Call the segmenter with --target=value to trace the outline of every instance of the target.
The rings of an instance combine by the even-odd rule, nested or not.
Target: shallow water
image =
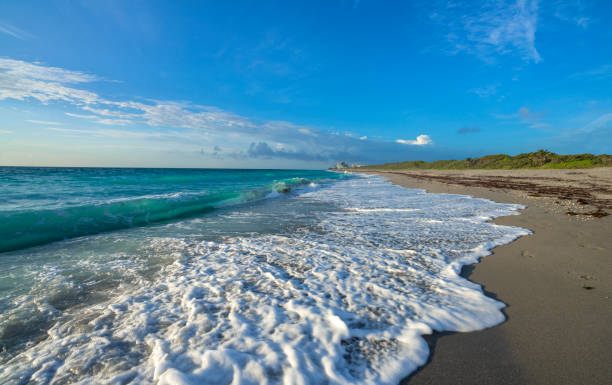
[[[434,330],[469,331],[492,326],[503,321],[503,304],[485,296],[479,286],[458,276],[461,266],[487,254],[489,249],[528,233],[524,230],[486,222],[495,216],[515,214],[520,207],[465,196],[437,194],[394,186],[379,177],[359,176],[336,180],[343,175],[320,172],[299,183],[292,193],[279,194],[284,188],[268,190],[259,198],[175,218],[107,232],[101,232],[0,254],[0,289],[2,293],[0,335],[4,350],[1,354],[0,379],[1,383],[247,383],[396,383],[427,360],[428,348],[421,336]],[[248,190],[253,191],[271,185],[268,179]],[[285,179],[306,177],[288,171]]]

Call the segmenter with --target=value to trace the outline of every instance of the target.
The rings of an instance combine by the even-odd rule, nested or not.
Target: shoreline
[[[468,195],[504,203],[518,203],[527,207],[517,215],[494,218],[493,223],[526,228],[534,232],[491,250],[492,254],[481,259],[479,263],[462,267],[462,276],[481,285],[487,295],[505,303],[506,322],[491,328],[469,333],[436,332],[426,338],[431,350],[427,364],[403,380],[400,384],[601,384],[612,383],[612,366],[609,359],[612,348],[612,220],[610,208],[612,188],[612,168],[591,172],[584,170],[496,170],[444,171],[431,170],[405,171],[368,171],[385,177],[395,184],[403,187],[424,189],[431,193],[446,193]]]

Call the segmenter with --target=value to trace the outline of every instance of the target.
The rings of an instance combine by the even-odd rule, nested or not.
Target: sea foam
[[[170,260],[151,281],[124,281],[108,301],[73,309],[48,330],[47,338],[16,355],[0,369],[1,383],[145,383],[176,384],[395,384],[427,361],[429,350],[422,336],[433,331],[472,331],[496,325],[504,320],[504,304],[484,295],[480,286],[459,276],[460,267],[490,253],[489,249],[529,233],[523,229],[492,224],[486,221],[497,216],[516,214],[521,207],[458,195],[433,194],[394,186],[379,177],[358,177],[311,190],[291,199],[315,201],[333,208],[317,214],[317,222],[278,233],[256,233],[210,241],[184,239],[177,237],[154,237],[149,247]]]

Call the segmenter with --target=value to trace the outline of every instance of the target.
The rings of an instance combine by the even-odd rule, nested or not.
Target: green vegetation
[[[391,170],[410,169],[455,169],[459,170],[466,169],[518,169],[535,168],[544,169],[548,168],[561,169],[572,169],[602,167],[612,167],[612,155],[595,155],[591,154],[559,155],[542,149],[536,152],[520,154],[515,156],[511,156],[504,154],[492,155],[488,155],[478,158],[468,158],[464,160],[442,160],[430,162],[418,161],[410,161],[395,163],[389,163],[381,165],[360,166],[359,169],[387,169]]]

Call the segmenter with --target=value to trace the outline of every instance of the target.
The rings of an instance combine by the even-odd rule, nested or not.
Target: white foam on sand
[[[0,383],[51,383],[266,384],[394,384],[426,362],[429,352],[422,335],[437,331],[472,331],[502,323],[504,304],[484,295],[479,286],[459,276],[461,266],[489,253],[488,249],[527,234],[527,230],[488,223],[489,218],[516,213],[521,206],[502,204],[467,196],[436,194],[396,187],[378,177],[366,177],[341,181],[296,197],[327,202],[338,210],[322,215],[317,226],[301,228],[290,234],[266,234],[229,238],[221,242],[191,242],[174,238],[155,238],[150,247],[174,259],[151,283],[124,282],[118,295],[107,302],[74,310],[48,331],[48,337],[6,362],[0,370]]]

